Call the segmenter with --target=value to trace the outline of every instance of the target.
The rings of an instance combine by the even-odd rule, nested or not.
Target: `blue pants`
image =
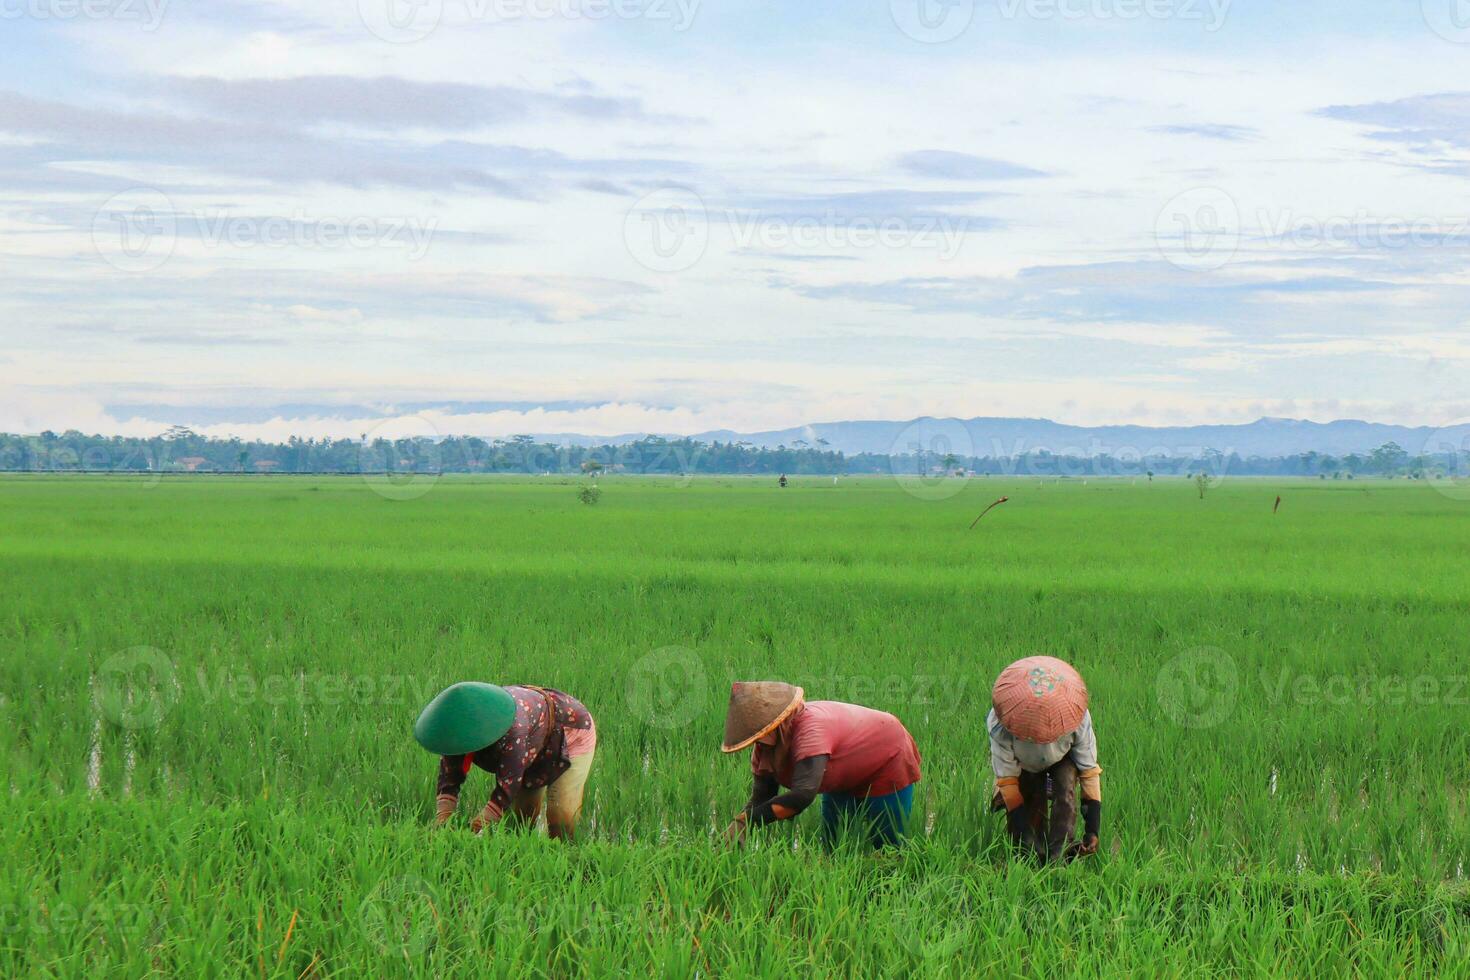
[[[859,797],[851,794],[831,792],[822,794],[821,809],[824,842],[829,846],[835,843],[839,828],[844,824],[862,824],[872,847],[900,846],[905,835],[907,822],[912,809],[913,785],[911,784],[893,793],[881,796]]]

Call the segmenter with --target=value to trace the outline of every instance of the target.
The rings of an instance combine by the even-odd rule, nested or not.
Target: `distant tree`
[[[1373,470],[1384,475],[1391,475],[1400,471],[1408,461],[1409,454],[1394,442],[1391,441],[1372,451],[1370,458],[1370,465]]]
[[[1209,478],[1205,472],[1200,472],[1195,476],[1194,481],[1200,499],[1204,499],[1209,485]]]

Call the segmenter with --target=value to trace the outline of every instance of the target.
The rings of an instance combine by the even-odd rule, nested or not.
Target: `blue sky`
[[[922,414],[1042,416],[1084,424],[1246,421],[1262,415],[1446,424],[1470,417],[1465,319],[1470,230],[1470,4],[1195,0],[917,0],[715,3],[710,0],[417,0],[21,0],[0,2],[0,429],[149,433],[182,418],[221,436],[356,435],[380,418],[413,412],[438,431],[479,433],[749,430],[844,418],[906,418]]]

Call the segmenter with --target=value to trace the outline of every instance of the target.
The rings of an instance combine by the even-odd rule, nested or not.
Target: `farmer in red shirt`
[[[910,734],[893,714],[835,701],[805,702],[802,688],[780,682],[741,682],[733,684],[722,751],[730,753],[752,746],[753,789],[750,800],[726,830],[727,839],[742,841],[748,827],[796,817],[821,793],[824,837],[830,845],[841,822],[855,818],[865,825],[869,842],[875,847],[900,845],[912,806],[913,786],[920,778],[920,755]]]
[[[495,780],[487,803],[470,824],[475,834],[510,813],[533,825],[545,806],[548,834],[553,838],[570,838],[574,834],[596,745],[596,731],[592,717],[580,701],[560,691],[528,685],[502,687],[478,682],[464,682],[445,689],[424,709],[414,727],[415,738],[427,749],[441,756],[437,786],[436,825],[445,824],[455,813],[461,788],[473,766],[489,772]]]

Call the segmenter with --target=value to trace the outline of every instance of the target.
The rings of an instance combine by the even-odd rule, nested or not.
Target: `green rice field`
[[[0,976],[393,976],[1305,976],[1462,974],[1470,960],[1470,568],[1470,504],[1420,482],[1226,480],[1201,497],[1187,480],[976,479],[916,497],[893,479],[862,479],[602,478],[600,501],[584,505],[575,478],[450,478],[398,492],[351,477],[0,477],[0,742],[9,788],[0,803]],[[899,715],[924,754],[909,847],[894,855],[820,849],[815,809],[733,851],[719,834],[749,793],[749,757],[718,752],[729,683],[740,678],[799,682],[810,697],[861,702]],[[583,699],[598,720],[599,745],[578,842],[569,846],[506,828],[477,838],[464,828],[490,788],[483,772],[470,776],[455,827],[431,830],[436,763],[409,735],[418,709],[444,685],[467,679],[554,686]],[[1037,869],[1011,858],[992,795],[984,721],[995,674],[1031,652],[1065,657],[1088,679],[1104,774],[1103,851],[1071,866]],[[1010,497],[969,531],[974,516],[1002,494]]]

